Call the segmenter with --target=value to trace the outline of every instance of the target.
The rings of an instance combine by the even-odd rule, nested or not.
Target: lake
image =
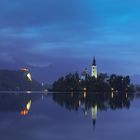
[[[117,140],[123,140],[125,139],[130,140],[134,139],[139,140],[140,136],[140,94],[116,93],[77,93],[64,93],[54,92],[48,93],[26,92],[28,93],[20,92],[0,92],[0,139],[3,140],[53,140]]]

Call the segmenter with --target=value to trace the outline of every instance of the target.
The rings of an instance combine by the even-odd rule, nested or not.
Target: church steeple
[[[96,62],[95,55],[93,59],[93,64],[91,65],[96,66]]]
[[[94,55],[93,62],[91,68],[91,77],[95,77],[93,78],[97,79],[97,69],[95,56]]]

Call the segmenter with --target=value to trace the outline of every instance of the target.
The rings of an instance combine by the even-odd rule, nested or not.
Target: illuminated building
[[[91,74],[91,76],[97,79],[97,69],[95,57],[94,57],[92,65]]]
[[[32,81],[32,77],[30,72],[29,69],[25,68],[24,68],[19,69],[23,72],[24,72],[24,73],[26,77],[29,81]]]
[[[91,68],[91,77],[95,78],[96,80],[97,78],[97,71],[96,60],[94,56],[93,61]],[[83,81],[87,80],[90,76],[89,75],[88,70],[86,67],[85,69],[82,73],[79,81],[80,83],[83,79]]]
[[[91,73],[91,77],[95,77],[93,78],[97,79],[97,69],[95,57],[94,57],[92,66]]]
[[[31,81],[32,81],[32,77],[30,73],[28,73],[27,76],[28,80]]]

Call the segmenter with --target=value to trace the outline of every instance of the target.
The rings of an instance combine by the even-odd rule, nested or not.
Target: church
[[[96,60],[94,56],[93,61],[91,71],[91,77],[95,77],[93,78],[97,79],[97,71]]]
[[[93,61],[91,67],[91,74],[90,76],[87,68],[84,68],[86,69],[82,72],[81,76],[81,80],[85,80],[88,78],[86,77],[90,77],[89,76],[94,78],[97,79],[97,69],[96,60],[94,56]]]

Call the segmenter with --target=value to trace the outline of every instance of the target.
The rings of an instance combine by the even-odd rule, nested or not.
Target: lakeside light
[[[27,91],[28,94],[31,94],[33,92],[31,91]]]
[[[84,92],[84,98],[86,98],[87,94],[87,92]]]
[[[111,97],[114,98],[114,93],[112,91]]]
[[[85,91],[88,89],[84,88],[84,92]]]
[[[128,93],[126,91],[126,98],[128,98]]]

